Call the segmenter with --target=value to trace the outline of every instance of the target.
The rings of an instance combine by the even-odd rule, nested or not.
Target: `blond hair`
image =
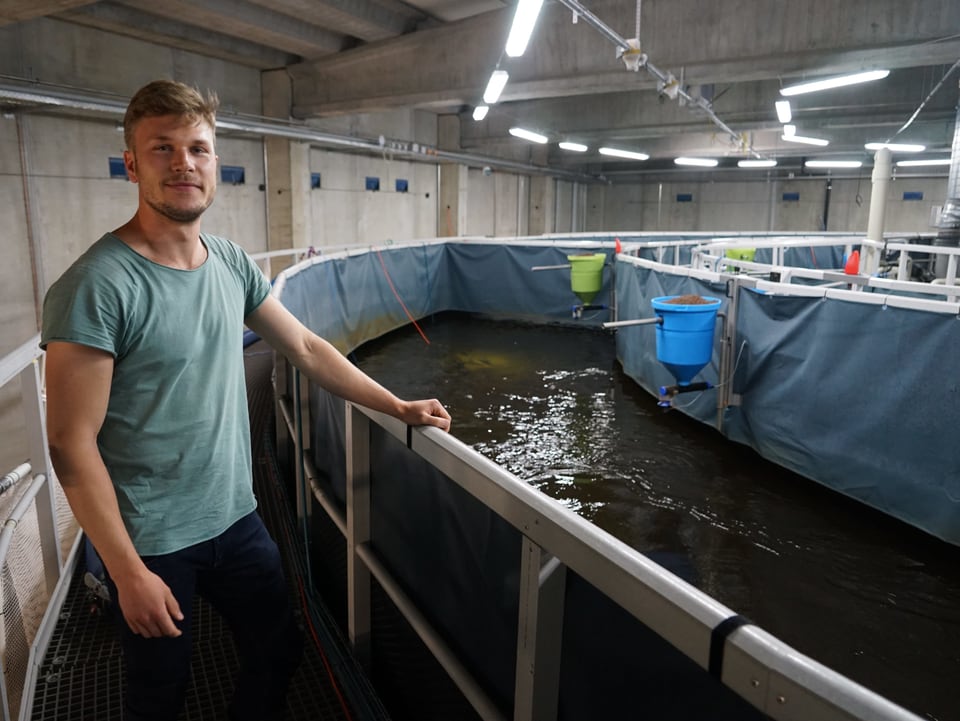
[[[129,102],[124,118],[124,138],[127,148],[132,150],[133,134],[136,126],[142,118],[169,115],[182,116],[192,122],[203,120],[215,130],[216,113],[219,103],[217,95],[209,90],[204,97],[196,88],[178,81],[168,80],[157,80],[149,83],[136,92]]]

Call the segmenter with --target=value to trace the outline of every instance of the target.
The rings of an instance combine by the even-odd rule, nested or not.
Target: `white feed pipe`
[[[882,243],[888,186],[892,176],[891,151],[887,148],[882,148],[875,153],[872,175],[872,188],[866,239]],[[879,249],[870,244],[864,244],[861,248],[861,256],[859,273],[863,275],[872,276],[879,270]]]

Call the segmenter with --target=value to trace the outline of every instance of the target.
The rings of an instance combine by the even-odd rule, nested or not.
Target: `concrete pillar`
[[[530,177],[530,191],[528,232],[532,235],[540,235],[555,232],[556,198],[557,182],[555,178],[541,175],[536,175]],[[531,148],[531,162],[537,165],[548,165],[547,159],[548,148],[544,145]]]
[[[437,217],[436,232],[437,237],[453,237],[465,234],[467,212],[467,167],[459,164],[442,161],[439,165]],[[437,147],[442,150],[451,151],[460,151],[460,124],[459,117],[455,115],[439,115],[437,121]]]
[[[267,249],[271,251],[307,247],[313,244],[311,222],[309,144],[284,138],[266,137],[264,141],[264,156],[266,187]],[[284,120],[289,120],[292,100],[291,80],[285,70],[275,70],[262,73],[262,104],[264,116]],[[293,258],[275,258],[271,263],[271,271],[275,273],[292,264]]]
[[[529,176],[525,175],[518,175],[517,190],[517,227],[516,234],[519,236],[524,236],[529,234],[530,200]]]
[[[532,235],[540,235],[554,232],[554,219],[556,203],[556,180],[551,177],[540,175],[530,177],[530,199],[528,232]]]

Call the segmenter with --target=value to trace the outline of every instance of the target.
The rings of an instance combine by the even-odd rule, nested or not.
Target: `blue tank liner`
[[[960,322],[956,316],[881,305],[846,302],[842,300],[768,295],[742,288],[739,299],[736,347],[747,342],[736,376],[734,390],[742,395],[742,406],[728,409],[725,432],[732,439],[755,447],[764,457],[922,529],[955,545],[960,544],[960,455],[954,434],[960,425],[960,386],[955,365],[960,354]]]
[[[347,353],[365,342],[410,322],[386,280],[384,268],[408,309],[418,319],[440,311],[453,310],[544,322],[587,324],[597,326],[610,317],[606,314],[574,321],[570,310],[580,302],[570,289],[569,271],[532,271],[531,267],[567,264],[566,255],[583,250],[583,244],[551,244],[517,247],[504,244],[470,243],[431,243],[381,248],[382,267],[375,251],[316,257],[303,263],[297,271],[281,277],[279,294],[283,302],[307,326]],[[594,302],[598,304],[610,305],[611,275],[604,271],[602,287]],[[605,249],[612,262],[613,249]]]

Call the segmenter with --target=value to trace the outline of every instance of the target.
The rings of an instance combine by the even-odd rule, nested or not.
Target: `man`
[[[201,217],[215,197],[218,158],[215,152],[215,99],[176,81],[155,81],[140,89],[130,101],[124,121],[126,170],[138,189],[138,209],[129,222],[98,240],[50,289],[44,303],[42,343],[47,352],[46,371],[48,431],[52,460],[73,512],[106,566],[112,591],[122,613],[121,634],[128,674],[125,720],[175,719],[182,706],[189,677],[191,600],[196,592],[210,600],[231,626],[243,661],[228,716],[237,721],[280,717],[287,684],[298,662],[301,642],[288,604],[278,551],[255,511],[242,355],[242,332],[244,323],[314,380],[336,395],[396,416],[407,423],[449,429],[450,416],[437,400],[402,401],[350,364],[335,348],[306,329],[269,292],[269,284],[245,253],[231,242],[200,232]]]

